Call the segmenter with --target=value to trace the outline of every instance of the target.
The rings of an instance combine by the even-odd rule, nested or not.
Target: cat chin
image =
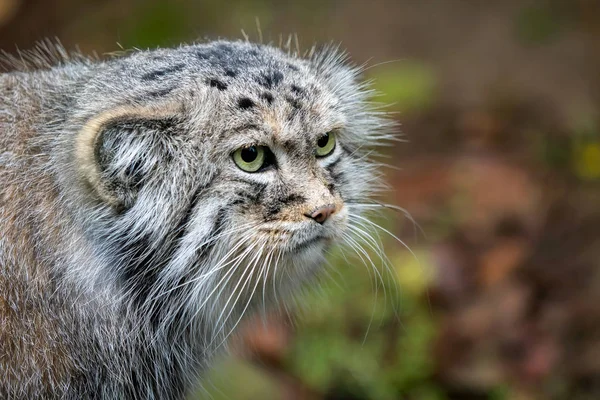
[[[322,238],[316,238],[301,244],[291,251],[291,257],[309,257],[322,256],[324,251],[327,246],[326,239]]]
[[[281,286],[280,289],[282,293],[287,293],[293,296],[299,289],[305,285],[309,285],[317,279],[321,275],[326,261],[325,252],[328,246],[323,239],[310,245],[305,246],[293,252],[289,253],[287,262],[289,270],[288,279],[284,279],[279,282]]]
[[[303,270],[306,269],[314,269],[319,267],[325,260],[325,251],[329,246],[330,240],[321,237],[321,238],[310,240],[300,245],[288,252],[288,258],[293,266],[297,269]]]

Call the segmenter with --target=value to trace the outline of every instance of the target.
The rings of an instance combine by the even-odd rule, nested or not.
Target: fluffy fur
[[[369,223],[360,213],[373,205],[368,200],[379,187],[378,177],[368,149],[387,142],[389,124],[369,103],[370,90],[358,81],[360,69],[348,65],[343,55],[329,48],[302,56],[269,46],[240,42],[219,41],[206,44],[131,53],[105,61],[70,55],[60,48],[50,47],[12,59],[11,66],[21,70],[0,74],[0,378],[0,398],[137,398],[182,398],[245,314],[289,297],[292,292],[320,271],[326,249],[350,233],[353,227]],[[248,145],[269,146],[275,163],[263,171],[248,174],[235,165],[232,153]],[[334,132],[337,142],[332,155],[315,158],[315,144],[326,132]],[[321,205],[335,205],[336,211],[323,225],[306,216]]]

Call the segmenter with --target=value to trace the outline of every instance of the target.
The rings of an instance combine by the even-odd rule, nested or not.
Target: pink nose
[[[331,215],[335,213],[336,209],[334,205],[333,204],[329,204],[329,205],[319,207],[311,213],[305,215],[310,218],[314,220],[320,224],[323,224]]]

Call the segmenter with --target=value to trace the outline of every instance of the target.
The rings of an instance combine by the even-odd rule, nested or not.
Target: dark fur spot
[[[296,99],[292,97],[288,96],[286,96],[285,99],[294,109],[301,109],[301,105],[299,101]]]
[[[156,98],[165,96],[172,92],[175,88],[176,87],[168,87],[166,88],[157,90],[149,92],[146,96]]]
[[[336,160],[327,166],[326,169],[333,181],[335,181],[337,184],[344,183],[345,176],[342,171],[336,168],[342,158],[341,157]],[[335,188],[334,182],[329,185],[331,186],[330,190],[332,193]]]
[[[243,205],[247,203],[247,198],[246,200],[243,196],[243,193],[239,192],[235,192],[234,194],[236,198],[229,204],[232,206],[238,206]]]
[[[155,80],[161,77],[169,74],[178,72],[184,69],[186,65],[182,64],[177,64],[177,65],[167,68],[150,72],[143,75],[141,77],[142,80],[147,81]]]
[[[217,49],[224,52],[228,52],[232,51],[232,48],[230,44],[224,43],[220,43],[216,46],[217,48]]]
[[[307,201],[306,197],[303,196],[298,194],[292,194],[278,201],[281,203],[286,206],[289,205],[302,203]]]
[[[268,221],[274,219],[275,216],[281,211],[282,205],[278,202],[271,202],[265,206],[264,215],[264,219]]]
[[[289,153],[293,153],[295,150],[296,144],[292,141],[287,141],[287,140],[281,142],[281,145],[286,152]]]
[[[301,88],[295,85],[291,85],[291,91],[298,95],[303,95],[305,93],[304,89]]]
[[[246,67],[248,60],[248,56],[244,54],[235,57],[231,57],[232,52],[237,52],[234,47],[223,43],[218,45],[195,49],[193,53],[199,60],[206,61],[217,68],[225,71],[225,75],[229,77],[234,77],[239,74],[238,70]]]
[[[265,207],[264,214],[264,218],[267,220],[273,219],[285,206],[302,203],[306,201],[306,197],[296,194],[292,194],[282,198],[277,198],[273,200],[269,200]]]
[[[267,185],[265,184],[258,183],[254,181],[241,178],[233,178],[232,181],[239,183],[240,191],[235,194],[245,203],[256,203],[260,201],[261,196],[265,191]]]
[[[327,169],[334,181],[335,181],[342,184],[345,183],[345,174],[341,171],[335,171],[333,167],[332,169],[330,165]]]
[[[239,108],[246,110],[247,109],[253,108],[255,104],[254,103],[250,98],[244,97],[245,98],[241,98],[238,100],[238,104]]]
[[[244,206],[241,208],[246,208],[255,204],[258,200],[258,191],[254,190],[248,193],[244,189],[231,194],[238,197],[235,199],[234,204],[238,206]]]
[[[242,132],[240,131],[257,130],[259,129],[258,125],[250,123],[246,124],[244,124],[239,126],[235,128],[235,131]]]
[[[338,158],[330,164],[327,167],[328,170],[332,170],[339,164],[342,159],[340,156],[339,158]]]
[[[263,92],[260,96],[260,97],[268,102],[268,104],[272,104],[272,103],[274,100],[273,96],[271,93],[267,92]]]
[[[267,89],[271,89],[279,84],[283,79],[283,74],[278,71],[270,71],[270,72],[262,74],[256,78],[256,82]]]
[[[292,108],[291,112],[288,117],[289,120],[293,120],[297,116],[300,111],[302,107],[300,102],[296,99],[290,96],[286,96],[285,99],[291,106]]]
[[[209,79],[208,82],[211,87],[214,87],[221,91],[223,91],[227,89],[227,85],[223,82],[217,79]]]
[[[287,66],[290,70],[297,71],[300,69],[296,66],[290,63],[288,63]]]
[[[281,145],[286,152],[287,153],[288,153],[290,157],[304,157],[309,150],[305,146],[293,141],[282,141]],[[312,148],[312,143],[311,141],[310,145]]]

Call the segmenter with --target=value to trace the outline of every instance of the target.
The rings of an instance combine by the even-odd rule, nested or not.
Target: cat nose
[[[335,213],[336,209],[333,204],[323,206],[319,207],[311,213],[304,214],[308,217],[320,224],[323,224],[331,215]]]

